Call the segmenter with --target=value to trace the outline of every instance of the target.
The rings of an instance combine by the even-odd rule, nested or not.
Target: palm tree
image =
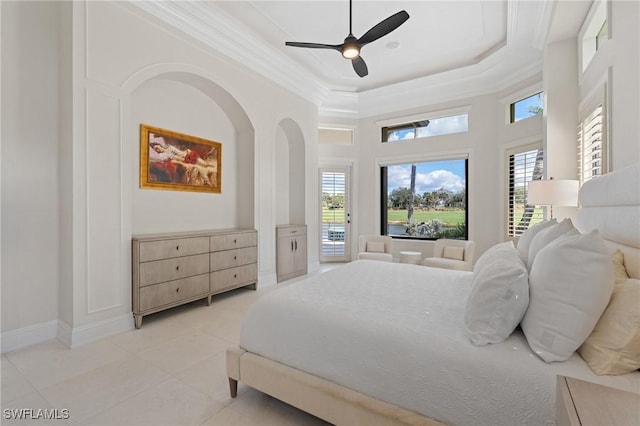
[[[415,191],[416,169],[416,164],[412,164],[411,167],[410,189],[408,209],[408,222],[410,225],[413,221],[413,218],[415,198]]]

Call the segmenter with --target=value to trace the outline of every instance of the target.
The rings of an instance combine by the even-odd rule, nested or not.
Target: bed
[[[640,394],[640,371],[619,375],[596,375],[577,352],[563,362],[545,362],[532,350],[523,330],[518,327],[503,342],[478,346],[471,343],[464,322],[466,305],[474,278],[474,272],[447,270],[415,265],[359,260],[266,294],[250,308],[243,323],[239,346],[227,350],[227,372],[233,397],[239,381],[334,424],[555,424],[556,375],[565,375]],[[640,166],[634,166],[586,183],[580,193],[581,206],[575,225],[582,234],[597,228],[606,241],[607,250],[622,250],[627,272],[632,278],[640,278],[640,192],[638,188]]]

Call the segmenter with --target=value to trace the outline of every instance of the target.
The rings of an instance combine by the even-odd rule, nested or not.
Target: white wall
[[[505,123],[505,110],[509,104],[500,103],[500,99],[538,82],[541,76],[536,76],[528,79],[500,93],[481,96],[401,111],[391,111],[387,114],[359,119],[354,146],[320,146],[320,163],[327,166],[339,162],[338,158],[351,160],[359,165],[353,179],[359,187],[353,189],[352,201],[357,207],[352,226],[352,257],[357,253],[357,235],[380,233],[380,184],[379,163],[389,161],[422,161],[443,156],[469,155],[469,161],[469,238],[476,241],[478,255],[492,245],[500,241],[503,234],[504,204],[503,187],[503,150],[514,143],[530,143],[532,139],[542,140],[542,121],[539,116],[513,124]],[[388,119],[455,108],[469,105],[469,132],[391,143],[381,143],[380,125],[375,123]],[[427,242],[395,239],[394,244],[394,258],[402,250],[420,250],[425,257],[432,254],[433,242]]]
[[[612,171],[640,161],[640,35],[640,3],[636,1],[608,1],[610,9],[609,22],[611,37],[596,53],[590,64],[584,72],[579,72],[579,83],[580,101],[583,101],[604,82],[608,82],[609,97],[608,101],[609,113],[610,163]],[[578,40],[574,47],[578,49]]]
[[[303,221],[317,223],[317,107],[230,59],[213,53],[178,33],[172,33],[132,5],[124,2],[2,2],[2,238],[2,265],[13,265],[2,270],[3,351],[43,339],[30,333],[31,329],[44,327],[72,347],[134,326],[131,314],[131,265],[130,240],[132,233],[163,232],[242,226],[256,227],[259,233],[259,286],[275,283],[275,170],[273,162],[278,129],[284,119],[297,129],[297,142],[303,145],[304,184],[297,196]],[[138,189],[139,127],[141,122],[222,142],[223,146],[223,194],[208,194]],[[317,263],[317,245],[309,244],[309,263]],[[310,227],[310,242],[317,238],[315,227]],[[65,75],[58,79],[58,60]],[[64,250],[58,260],[57,249]],[[25,174],[24,163],[31,166]]]
[[[127,139],[132,142],[128,148],[129,155],[133,158],[131,174],[132,192],[132,234],[155,233],[159,232],[199,230],[213,228],[228,228],[237,226],[236,218],[238,186],[237,181],[238,170],[235,131],[233,125],[220,106],[199,90],[180,82],[162,79],[154,79],[146,82],[132,93],[132,121],[204,138],[222,143],[222,190],[221,194],[183,192],[141,189],[137,177],[139,173],[139,142],[135,137]]]
[[[44,326],[57,318],[59,272],[58,251],[59,236],[58,225],[58,105],[58,7],[52,3],[24,3],[2,2],[2,82],[1,182],[2,236],[2,333],[29,325],[38,324]]]

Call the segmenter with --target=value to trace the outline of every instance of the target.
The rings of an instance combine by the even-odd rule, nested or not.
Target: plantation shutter
[[[346,209],[346,195],[347,175],[346,171],[333,171],[321,170],[322,213],[322,251],[321,256],[326,260],[329,258],[342,257],[346,255],[345,246],[345,235],[347,222]]]
[[[578,169],[579,179],[581,184],[591,179],[606,173],[606,151],[604,125],[604,109],[601,103],[595,109],[591,111],[583,121],[578,126]]]
[[[519,236],[532,225],[543,220],[543,210],[527,204],[527,198],[529,181],[541,179],[542,175],[542,162],[543,156],[541,147],[537,147],[528,146],[507,152],[508,164],[508,191],[507,214],[507,237],[513,238]]]

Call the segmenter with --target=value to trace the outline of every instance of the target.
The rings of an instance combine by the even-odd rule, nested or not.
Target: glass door
[[[350,220],[348,187],[349,167],[340,168],[320,169],[321,195],[321,230],[320,235],[321,241],[320,262],[345,262],[350,260],[349,236]]]

